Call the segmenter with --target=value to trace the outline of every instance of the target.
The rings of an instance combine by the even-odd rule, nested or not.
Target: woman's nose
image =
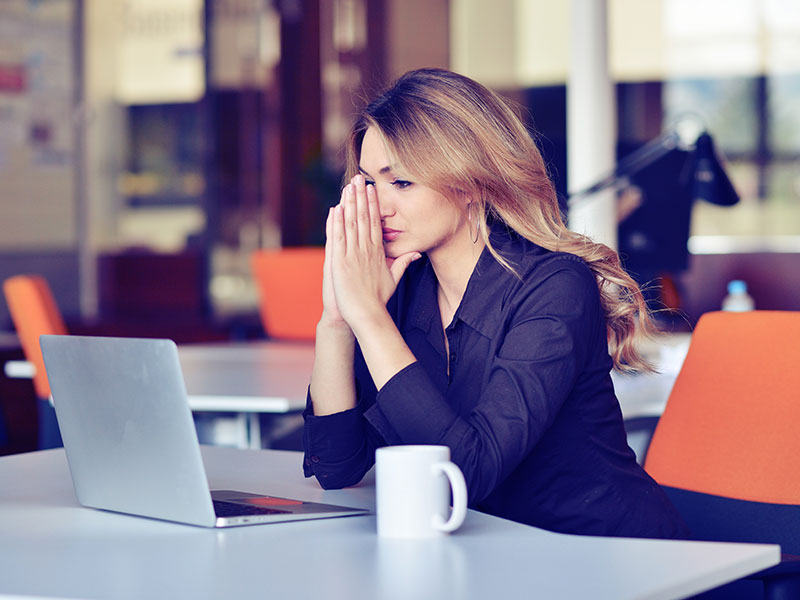
[[[394,215],[394,209],[391,203],[390,196],[389,194],[378,194],[379,213],[382,220],[383,219]],[[376,190],[377,193],[377,187]]]

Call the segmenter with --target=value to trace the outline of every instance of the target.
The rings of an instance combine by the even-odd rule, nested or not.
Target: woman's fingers
[[[367,185],[363,175],[357,175],[352,179],[355,189],[359,247],[363,250],[380,248],[382,255],[383,245],[382,228],[377,193],[374,185]]]
[[[331,207],[329,210],[325,225],[326,235],[324,255],[322,286],[322,290],[323,310],[333,316],[339,315],[336,307],[335,296],[332,286],[331,267],[333,247],[333,241],[332,237],[334,213],[335,208]]]
[[[352,251],[358,248],[358,226],[356,212],[356,195],[354,183],[351,183],[346,186],[342,202],[343,206],[343,217],[346,252]]]
[[[369,218],[369,238],[373,244],[382,246],[383,242],[383,236],[380,212],[376,191],[374,186],[367,186],[366,190]]]
[[[340,250],[331,252],[333,256],[351,256],[357,261],[367,260],[362,265],[370,263],[379,258],[382,266],[385,256],[383,250],[382,228],[376,190],[372,185],[366,185],[365,176],[358,174],[343,189],[341,203],[333,209],[332,227],[333,231],[331,236],[340,246]]]
[[[341,203],[333,208],[333,217],[331,225],[332,232],[331,239],[331,257],[334,262],[339,262],[345,253],[346,249],[345,218],[343,206]]]
[[[363,175],[356,175],[352,181],[354,188],[355,195],[356,217],[359,247],[363,250],[367,249],[370,242],[370,217],[367,196],[367,187]]]
[[[331,243],[332,232],[333,212],[336,207],[330,207],[327,217],[325,227],[325,233],[326,237],[325,242],[326,258],[328,257],[328,253],[330,249]]]

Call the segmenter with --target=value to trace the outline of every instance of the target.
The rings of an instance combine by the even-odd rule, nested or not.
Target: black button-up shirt
[[[327,416],[314,416],[310,400],[304,415],[305,475],[315,475],[323,487],[333,488],[356,484],[373,464],[377,446],[401,444],[440,444],[450,446],[452,459],[464,472],[471,506],[491,514],[556,531],[584,534],[654,537],[682,537],[688,534],[682,521],[657,484],[640,467],[627,443],[621,413],[610,376],[612,364],[607,345],[606,324],[594,275],[579,256],[550,252],[496,225],[491,230],[494,247],[512,264],[520,277],[509,272],[485,249],[475,268],[452,322],[443,330],[437,299],[437,280],[425,256],[410,265],[387,307],[417,361],[400,371],[378,393],[358,349],[354,360],[359,402],[354,409]],[[444,334],[450,350],[449,369]]]

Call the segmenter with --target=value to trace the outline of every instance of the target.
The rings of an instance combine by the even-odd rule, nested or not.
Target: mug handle
[[[445,532],[452,532],[459,528],[465,520],[467,507],[467,491],[464,477],[458,466],[451,462],[440,462],[431,466],[434,472],[441,471],[447,476],[453,495],[453,508],[449,519],[445,521],[440,514],[435,514],[433,518],[433,526],[438,530]]]

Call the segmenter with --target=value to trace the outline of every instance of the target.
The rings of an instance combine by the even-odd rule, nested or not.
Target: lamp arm
[[[679,145],[682,139],[676,129],[670,129],[629,154],[619,161],[613,172],[595,183],[568,196],[567,205],[572,207],[586,200],[596,193],[614,186],[627,177],[641,170],[661,158]]]

